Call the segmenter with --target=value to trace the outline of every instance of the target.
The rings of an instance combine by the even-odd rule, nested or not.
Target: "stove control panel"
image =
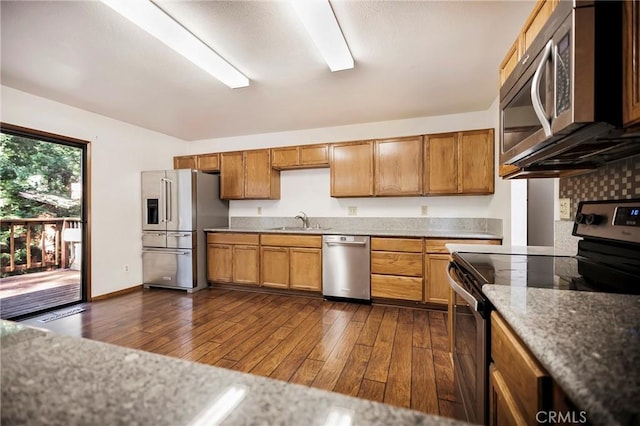
[[[596,238],[628,243],[640,244],[640,199],[633,199],[629,200],[599,201],[590,201],[580,202],[576,216],[572,235],[588,238]]]

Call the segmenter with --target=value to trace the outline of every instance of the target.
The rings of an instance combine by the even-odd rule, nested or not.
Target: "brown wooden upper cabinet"
[[[216,172],[220,170],[219,163],[219,153],[209,153],[211,154],[206,154],[182,156],[177,156],[173,158],[173,165],[174,169],[196,169],[205,172]]]
[[[431,135],[426,135],[424,143],[424,193],[428,195],[476,194],[490,194],[494,192],[494,129],[485,129],[470,131]]]
[[[197,169],[201,171],[208,172],[215,172],[220,170],[219,153],[211,153],[209,154],[203,154],[197,155]]]
[[[624,2],[623,11],[623,71],[624,75],[623,86],[624,94],[623,105],[624,125],[628,126],[640,123],[640,2],[636,0]]]
[[[360,142],[354,142],[334,144],[330,145],[330,182],[331,188],[330,192],[332,197],[362,197],[374,195],[373,174],[374,169],[373,150],[374,145],[373,141],[362,141]]]
[[[502,86],[522,57],[551,15],[557,6],[559,0],[538,0],[532,11],[525,22],[517,38],[506,54],[499,68],[499,76],[500,86]]]
[[[220,154],[221,188],[221,199],[280,199],[280,172],[271,168],[271,157],[269,149],[262,149],[239,152],[226,152]]]
[[[375,172],[374,187],[375,195],[384,196],[421,195],[423,182],[422,151],[422,136],[415,137],[375,140],[374,161],[374,168]]]
[[[175,156],[173,159],[173,169],[197,169],[197,155],[189,155],[187,156]]]
[[[328,144],[316,144],[314,145],[292,146],[288,147],[276,148],[271,148],[271,155],[272,167],[279,170],[292,169],[314,168],[329,167],[328,152]]]

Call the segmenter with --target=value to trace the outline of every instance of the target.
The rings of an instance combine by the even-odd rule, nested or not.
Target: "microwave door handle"
[[[541,59],[534,74],[531,87],[531,94],[532,104],[537,117],[541,124],[546,137],[552,136],[552,132],[551,125],[543,106],[539,95],[540,87],[540,76],[547,61],[550,57],[552,52],[553,42],[551,39],[546,45]]]

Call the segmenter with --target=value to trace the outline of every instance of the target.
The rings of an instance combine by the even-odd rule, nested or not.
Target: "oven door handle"
[[[452,275],[453,263],[449,263],[447,270],[447,274],[450,285],[456,293],[460,295],[475,311],[478,311],[478,301],[466,290],[462,287]]]

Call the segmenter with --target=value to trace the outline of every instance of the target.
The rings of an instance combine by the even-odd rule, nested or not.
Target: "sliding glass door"
[[[88,293],[86,276],[87,250],[87,161],[88,143],[60,136],[9,125],[2,124],[0,136],[0,222],[0,317],[4,319],[16,319],[85,301]]]

